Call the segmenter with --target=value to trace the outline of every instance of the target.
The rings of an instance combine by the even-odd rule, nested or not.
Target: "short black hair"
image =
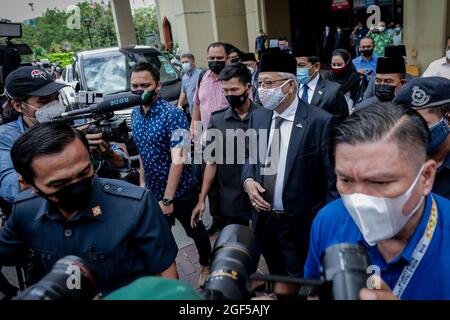
[[[207,54],[211,48],[223,47],[226,53],[226,44],[221,42],[214,42],[210,44],[207,49]]]
[[[320,57],[318,56],[309,56],[305,58],[313,65],[321,62]]]
[[[238,62],[237,63],[233,63],[225,67],[221,72],[218,78],[222,81],[227,81],[233,78],[238,78],[239,82],[244,85],[251,84],[251,74],[246,65],[242,63]]]
[[[152,76],[155,81],[158,82],[160,81],[160,73],[159,68],[155,65],[151,63],[146,62],[142,62],[137,64],[136,64],[132,67],[130,72],[130,76],[135,72],[139,72],[148,71]]]
[[[419,159],[425,161],[427,152],[427,147],[431,137],[430,131],[426,122],[419,113],[411,108],[401,105],[395,105],[391,103],[376,103],[354,113],[349,117],[343,120],[332,132],[332,154],[334,158],[337,145],[342,144],[346,144],[355,145],[365,143],[376,142],[386,138],[397,143],[402,153],[408,160],[413,159]]]
[[[32,168],[32,161],[39,156],[61,153],[67,145],[79,138],[90,154],[90,149],[89,144],[86,138],[80,131],[73,128],[69,125],[63,122],[56,122],[50,123],[38,124],[34,126],[19,137],[14,144],[11,150],[11,157],[15,169],[23,178],[27,183],[34,184],[35,173]]]
[[[191,53],[186,53],[182,55],[181,58],[181,59],[185,58],[189,59],[193,61],[195,61],[195,58],[193,54]]]

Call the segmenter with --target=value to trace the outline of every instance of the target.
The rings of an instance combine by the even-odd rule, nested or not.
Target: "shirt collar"
[[[101,212],[101,206],[98,205],[97,199],[100,197],[99,192],[103,192],[98,178],[95,174],[93,180],[93,185],[91,194],[91,198],[87,207],[87,208],[78,213],[76,216],[72,217],[69,221],[76,221],[84,217],[100,221],[104,221],[103,216]],[[34,220],[38,220],[43,218],[44,216],[51,220],[61,220],[62,215],[56,207],[52,205],[48,200],[44,199],[41,204]]]
[[[320,74],[316,74],[318,75],[307,84],[310,90],[315,91],[316,88],[320,78]]]
[[[23,121],[23,117],[21,114],[16,121],[17,125],[18,125],[21,132],[19,133],[23,134],[26,130],[27,132],[27,128],[24,122]]]
[[[242,119],[240,118],[231,106],[225,111],[225,114],[224,119],[227,120],[231,118],[232,118],[239,121],[248,121],[250,116],[250,115],[256,106],[255,105],[252,101],[248,112],[246,116]]]
[[[386,265],[392,265],[396,263],[401,259],[405,260],[406,262],[410,262],[412,258],[413,253],[416,248],[426,229],[431,212],[432,204],[432,196],[428,195],[425,200],[424,212],[420,221],[408,243],[402,253],[396,258],[392,261]],[[376,246],[372,247],[365,241],[361,232],[359,232],[358,239],[358,243],[365,246],[369,250],[375,250],[380,257],[382,257],[378,250]]]
[[[162,104],[163,99],[160,97],[159,96],[153,104],[152,104],[147,112],[144,112],[143,106],[139,106],[141,114],[145,116],[149,116],[157,114],[161,111],[162,107],[163,107]]]
[[[294,121],[298,106],[298,104],[299,102],[298,97],[296,97],[291,105],[281,114],[276,111],[273,112],[272,120],[278,117],[279,116],[286,120],[293,122]]]

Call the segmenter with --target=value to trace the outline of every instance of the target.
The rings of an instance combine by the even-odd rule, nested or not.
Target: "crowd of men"
[[[262,250],[269,272],[275,275],[312,278],[320,278],[320,258],[328,247],[337,243],[355,243],[366,248],[372,264],[381,268],[382,290],[361,290],[362,299],[450,299],[450,282],[445,271],[450,269],[450,260],[446,252],[450,247],[450,127],[450,79],[444,77],[450,66],[450,37],[447,41],[446,57],[431,66],[425,77],[413,78],[406,74],[405,47],[382,47],[384,58],[374,55],[383,39],[363,36],[359,44],[360,57],[353,60],[347,51],[339,49],[331,53],[331,72],[325,73],[316,54],[303,48],[295,48],[292,54],[273,49],[261,54],[258,62],[254,54],[242,52],[231,45],[219,42],[212,43],[206,50],[208,71],[197,69],[193,54],[182,55],[183,82],[179,103],[175,106],[162,99],[159,67],[149,63],[136,64],[130,71],[130,91],[142,97],[143,105],[133,108],[132,129],[140,161],[140,186],[104,178],[100,170],[129,170],[130,163],[124,146],[103,141],[101,134],[88,134],[63,123],[39,123],[43,113],[61,111],[57,93],[64,85],[50,79],[44,71],[36,67],[23,67],[11,73],[6,80],[5,93],[8,99],[0,128],[0,196],[3,202],[12,206],[12,212],[0,232],[0,265],[27,265],[27,283],[34,283],[49,271],[58,259],[69,254],[84,258],[100,276],[99,291],[106,294],[148,274],[177,279],[176,263],[177,247],[170,229],[177,218],[197,248],[201,267],[199,286],[204,286],[211,261],[210,235],[230,224],[250,226]],[[208,231],[202,221],[207,200],[214,220]],[[201,164],[190,161],[191,138],[203,160]]]

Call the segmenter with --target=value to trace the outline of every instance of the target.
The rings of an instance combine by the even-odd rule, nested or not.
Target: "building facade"
[[[450,0],[284,0],[156,0],[160,24],[161,40],[168,46],[171,42],[179,45],[181,53],[192,52],[196,57],[198,65],[206,66],[206,48],[211,42],[218,41],[228,42],[247,52],[255,52],[255,39],[262,28],[271,39],[287,38],[290,45],[308,45],[319,46],[325,25],[329,25],[333,30],[338,26],[349,34],[358,21],[366,22],[372,15],[366,11],[368,6],[375,4],[381,8],[381,19],[386,22],[402,23],[404,27],[404,42],[407,47],[409,64],[417,66],[423,72],[431,61],[444,56],[445,39],[450,35]]]

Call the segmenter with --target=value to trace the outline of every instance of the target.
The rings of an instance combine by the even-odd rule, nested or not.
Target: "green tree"
[[[115,31],[111,5],[106,6],[93,2],[89,2],[85,1],[77,4],[80,9],[81,25],[81,29],[71,29],[67,27],[67,22],[73,13],[57,9],[49,9],[40,17],[36,18],[33,25],[23,24],[23,37],[20,42],[27,43],[32,49],[37,48],[42,48],[44,52],[49,53],[61,52],[65,51],[64,44],[67,43],[71,46],[70,50],[74,52],[91,49],[87,28],[84,22],[90,20],[90,31],[94,48],[101,48],[117,46],[117,40]],[[140,8],[135,10],[134,19],[138,44],[146,44],[145,36],[151,33],[158,33],[158,26],[156,9],[153,6],[148,8]]]

